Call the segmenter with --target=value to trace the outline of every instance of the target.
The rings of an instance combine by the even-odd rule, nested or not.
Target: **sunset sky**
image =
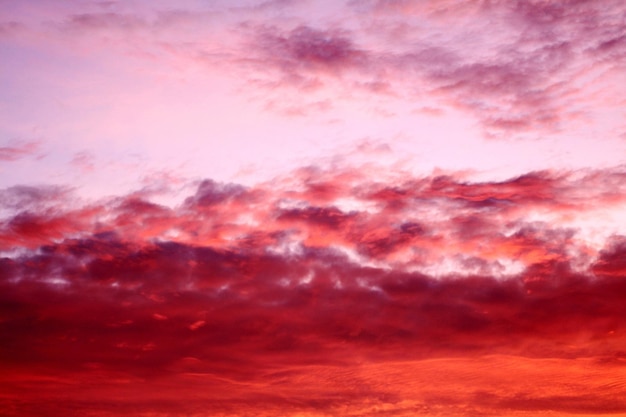
[[[420,416],[626,416],[626,3],[622,0],[0,0],[0,414],[4,417],[43,416],[49,417]]]

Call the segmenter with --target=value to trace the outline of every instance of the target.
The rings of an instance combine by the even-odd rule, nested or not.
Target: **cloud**
[[[257,43],[253,48],[264,52],[256,61],[259,71],[268,66],[280,73],[280,86],[293,86],[304,89],[337,88],[347,89],[346,84],[357,87],[368,94],[376,94],[380,90],[385,94],[404,95],[417,87],[432,98],[443,97],[447,104],[470,112],[481,119],[485,127],[505,131],[522,131],[557,127],[561,115],[554,97],[564,93],[564,88],[559,82],[549,81],[549,75],[567,62],[568,56],[566,47],[548,45],[526,54],[509,54],[489,61],[471,60],[461,55],[454,47],[432,45],[422,41],[401,52],[371,49],[364,46],[357,48],[351,37],[357,37],[361,34],[353,34],[349,37],[341,37],[307,27],[299,27],[282,36],[274,35],[280,28],[265,29],[253,36]],[[370,86],[385,86],[382,90],[372,89]]]
[[[187,199],[186,203],[190,205],[194,205],[202,207],[208,207],[226,203],[234,199],[243,195],[245,190],[244,187],[234,184],[220,184],[212,180],[204,180],[199,185],[196,195]]]
[[[308,25],[301,25],[290,28],[285,28],[263,24],[247,23],[241,26],[244,39],[241,51],[229,59],[235,71],[245,70],[244,76],[258,88],[269,87],[295,88],[308,91],[323,90],[333,83],[342,80],[348,73],[357,72],[369,62],[369,54],[355,46],[351,36],[347,31],[315,28]],[[301,108],[315,106],[297,100],[286,112],[302,112]],[[271,99],[266,107],[270,109],[278,107]],[[326,106],[332,105],[325,96],[321,101]],[[282,101],[286,98],[282,95],[278,100]]]
[[[282,35],[276,35],[275,30],[263,30],[264,34],[260,39],[261,44],[263,45],[268,56],[276,59],[276,64],[286,69],[293,68],[306,68],[337,69],[355,64],[362,55],[352,44],[351,40],[339,33],[317,30],[307,26],[300,26]]]
[[[65,200],[68,196],[70,190],[65,187],[55,186],[36,186],[16,185],[2,190],[0,192],[1,207],[5,209],[16,210],[20,210],[37,208],[39,211],[43,206],[50,205],[57,205]]]
[[[460,358],[456,366],[475,367],[474,361],[505,361],[507,367],[527,363],[526,372],[546,358],[557,362],[549,375],[575,380],[571,365],[585,357],[606,365],[589,365],[596,372],[616,372],[623,360],[624,295],[623,238],[616,235],[595,250],[569,222],[597,206],[621,208],[626,194],[617,179],[625,174],[619,170],[578,173],[535,172],[500,182],[473,182],[457,174],[417,178],[403,175],[400,183],[384,172],[374,180],[348,168],[328,170],[309,166],[270,184],[246,187],[206,180],[178,207],[160,206],[135,193],[70,210],[59,204],[42,208],[36,201],[52,198],[46,189],[15,188],[7,191],[17,199],[33,201],[28,212],[16,212],[4,220],[0,230],[5,255],[0,261],[0,355],[9,373],[22,391],[39,383],[33,394],[20,391],[2,399],[15,409],[29,409],[19,398],[35,398],[40,389],[54,397],[52,381],[31,378],[63,374],[75,381],[97,378],[114,399],[148,381],[155,391],[163,393],[164,408],[158,411],[156,398],[145,393],[119,407],[147,411],[196,414],[210,409],[227,416],[255,400],[250,412],[281,409],[286,415],[316,410],[333,414],[348,399],[356,411],[384,407],[402,415],[447,404],[448,412],[471,402],[476,410],[556,410],[598,413],[607,397],[599,378],[592,379],[593,393],[568,407],[557,405],[576,394],[570,388],[551,395],[521,388],[517,381],[501,382],[501,392],[484,380],[475,388],[494,392],[486,397],[452,385],[437,394],[425,388],[404,392],[402,386],[408,368],[427,374],[431,361],[450,367],[449,358]],[[203,394],[183,407],[177,386],[187,386],[192,379]],[[103,400],[86,386],[79,389],[86,398],[81,410]],[[542,212],[566,214],[545,222],[535,219]],[[67,411],[61,404],[49,403],[59,416]],[[589,258],[580,269],[579,253]],[[381,385],[381,378],[389,378],[391,385]],[[495,381],[504,376],[492,370]],[[311,381],[309,388],[295,381]],[[451,367],[450,376],[461,368]]]
[[[593,415],[626,412],[624,401],[626,257],[624,227],[626,185],[624,168],[572,171],[536,171],[504,180],[478,180],[463,171],[421,175],[366,165],[355,168],[335,158],[325,167],[311,165],[258,185],[244,185],[205,179],[177,190],[178,205],[159,194],[176,184],[171,177],[146,178],[145,189],[96,201],[78,201],[68,187],[17,185],[0,191],[0,407],[7,416],[50,415],[116,416],[349,415],[517,415],[550,413]],[[73,56],[82,41],[85,60],[111,47],[133,52],[132,71],[148,79],[154,70],[193,86],[209,70],[229,74],[204,85],[208,91],[230,77],[273,88],[271,97],[254,88],[233,93],[257,95],[293,115],[350,107],[355,102],[385,106],[392,102],[424,109],[460,108],[497,137],[559,129],[572,119],[590,115],[609,90],[619,97],[620,85],[610,83],[623,66],[623,5],[616,1],[366,1],[350,3],[360,14],[333,16],[334,24],[291,7],[313,3],[273,0],[220,12],[155,9],[152,14],[131,13],[116,2],[99,3],[105,13],[59,7],[39,27],[23,21],[0,25],[1,33],[40,50],[28,30],[55,35],[45,41]],[[16,142],[0,149],[0,160],[8,165],[37,153],[37,143]],[[93,168],[91,153],[83,152],[62,158],[87,172]],[[385,146],[365,142],[357,150],[365,156],[388,157]],[[180,65],[181,71],[162,71],[163,61]],[[83,61],[75,69],[100,68],[96,61]],[[105,51],[101,62],[121,63]],[[232,37],[235,32],[244,37],[240,45]],[[156,95],[169,98],[167,87]]]
[[[614,79],[624,65],[624,41],[623,5],[618,0],[584,1],[571,0],[566,2],[522,1],[423,2],[389,1],[349,2],[342,10],[346,19],[333,22],[308,19],[306,4],[292,1],[264,2],[248,7],[180,7],[174,10],[154,6],[151,12],[133,12],[114,4],[107,8],[57,9],[46,20],[56,22],[54,35],[81,33],[81,37],[64,37],[63,42],[79,46],[77,39],[99,40],[104,49],[119,49],[139,60],[148,60],[162,77],[161,64],[180,72],[182,68],[199,68],[207,72],[233,75],[251,97],[266,96],[262,108],[293,114],[301,114],[323,102],[322,109],[337,105],[339,101],[382,100],[414,103],[418,106],[461,110],[476,119],[490,137],[505,138],[558,132],[573,127],[579,127],[599,117],[598,100],[621,115],[620,91]],[[290,17],[280,19],[275,13],[277,6],[290,5]],[[314,94],[292,96],[294,89]]]
[[[10,162],[18,160],[35,154],[39,148],[39,142],[20,142],[13,145],[0,147],[0,161]]]
[[[592,267],[593,272],[597,275],[604,277],[622,277],[626,272],[626,240],[624,236],[614,236],[607,243],[607,247],[600,251],[599,257]]]
[[[500,353],[568,357],[615,354],[620,347],[606,338],[607,333],[623,327],[622,280],[593,279],[570,272],[564,263],[535,264],[520,276],[502,280],[490,277],[449,277],[443,280],[415,273],[360,266],[334,250],[304,247],[301,254],[257,254],[170,244],[159,244],[136,248],[126,243],[92,240],[45,247],[42,254],[4,260],[3,299],[8,307],[5,330],[13,329],[12,343],[3,349],[14,361],[39,359],[60,366],[81,367],[92,361],[114,370],[141,374],[166,371],[174,362],[188,356],[203,358],[208,373],[212,362],[224,356],[253,362],[261,368],[232,368],[219,371],[254,375],[271,364],[273,356],[299,364],[329,360],[346,361],[345,357],[332,358],[331,352],[344,343],[364,357],[381,355],[399,360],[462,354]],[[578,340],[583,345],[562,350],[561,344]],[[166,321],[154,320],[154,314],[168,316]],[[58,339],[59,332],[78,338]],[[81,349],[66,357],[67,350]]]
[[[247,24],[249,39],[241,53],[245,67],[255,69],[247,78],[266,81],[268,88],[293,87],[308,91],[314,90],[324,99],[347,98],[360,94],[401,98],[437,107],[441,105],[463,110],[478,120],[488,134],[496,138],[531,132],[557,132],[575,121],[593,117],[595,105],[587,85],[590,74],[600,74],[608,68],[620,68],[623,64],[622,41],[624,37],[623,7],[612,0],[599,2],[577,1],[560,3],[548,2],[424,2],[419,4],[401,1],[354,2],[349,5],[354,13],[350,25],[337,25],[332,30],[312,26],[286,27],[282,22],[272,26]],[[602,84],[601,90],[611,89],[610,84]],[[493,27],[498,28],[498,34],[494,36]],[[370,86],[385,86],[381,90]]]
[[[85,151],[75,153],[70,163],[84,173],[93,172],[94,170],[95,159],[93,155]]]

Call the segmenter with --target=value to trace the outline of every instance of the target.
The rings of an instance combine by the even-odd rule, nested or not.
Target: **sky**
[[[4,416],[167,417],[320,416],[626,416],[626,4],[621,0],[141,0],[112,1],[0,0],[0,407]]]

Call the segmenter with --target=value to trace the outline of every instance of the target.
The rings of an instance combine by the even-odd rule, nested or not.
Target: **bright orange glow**
[[[373,362],[336,365],[272,366],[261,370],[253,377],[226,377],[201,370],[201,361],[188,358],[174,365],[166,376],[131,377],[104,372],[95,367],[59,378],[40,374],[4,373],[0,382],[7,387],[0,398],[5,410],[12,410],[5,405],[16,404],[35,414],[63,415],[81,404],[81,415],[107,417],[128,414],[159,417],[175,415],[210,416],[325,416],[329,415],[372,416],[381,414],[399,416],[464,416],[468,415],[519,416],[544,415],[563,417],[586,415],[624,416],[625,360],[592,358],[566,359],[537,359],[513,356],[491,355],[471,358],[465,357],[444,358],[399,362]]]

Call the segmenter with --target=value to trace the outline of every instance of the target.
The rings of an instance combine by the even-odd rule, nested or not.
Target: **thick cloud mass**
[[[42,189],[15,187],[3,191],[12,208],[17,200],[37,203],[2,220],[0,239],[5,256],[0,260],[0,355],[5,389],[0,399],[9,416],[34,414],[66,415],[80,409],[83,415],[113,415],[139,412],[148,415],[201,415],[283,414],[338,415],[349,408],[354,415],[373,415],[385,409],[398,415],[480,412],[499,416],[502,409],[516,415],[527,412],[626,413],[626,405],[618,398],[623,392],[626,273],[624,236],[614,235],[595,247],[575,221],[601,208],[624,210],[622,171],[595,171],[584,174],[539,172],[500,182],[471,182],[458,175],[394,179],[384,175],[374,182],[355,170],[327,171],[311,168],[295,172],[290,178],[251,188],[206,180],[178,207],[168,208],[134,195],[69,210],[65,197]],[[582,368],[591,378],[582,398],[575,381]],[[507,374],[514,368],[519,378],[536,377],[536,389]],[[437,393],[427,388],[430,377],[447,386]],[[464,375],[475,379],[473,385],[445,382]],[[553,378],[565,379],[550,392],[541,392]],[[93,386],[102,385],[100,396]]]

